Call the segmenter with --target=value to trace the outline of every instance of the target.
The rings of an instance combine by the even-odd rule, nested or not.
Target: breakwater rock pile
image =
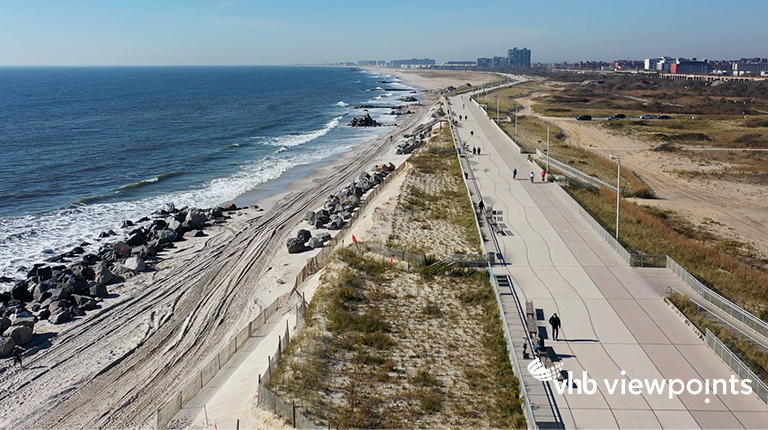
[[[427,138],[430,134],[428,132],[424,132],[419,134],[410,136],[406,135],[407,140],[398,144],[395,151],[397,155],[406,154],[410,154],[417,148],[421,146],[425,143]]]
[[[327,198],[322,208],[307,212],[304,218],[306,222],[317,229],[339,230],[352,218],[352,214],[360,205],[361,199],[364,194],[383,181],[395,168],[394,164],[388,162],[387,164],[377,165],[372,172],[364,172],[354,181],[346,186],[339,192],[331,195]],[[325,232],[313,237],[309,231],[303,229],[298,232],[297,237],[288,239],[286,243],[289,253],[299,253],[311,249],[320,248],[331,239],[331,235]]]
[[[99,307],[99,302],[109,294],[109,287],[141,272],[153,270],[153,265],[159,260],[157,254],[185,237],[205,236],[204,228],[227,221],[224,213],[237,210],[235,204],[207,209],[187,208],[177,209],[172,203],[168,203],[151,218],[145,217],[135,222],[128,220],[121,224],[128,234],[121,240],[105,243],[94,253],[86,253],[85,249],[90,243],[84,243],[65,253],[48,258],[44,263],[35,264],[23,280],[3,278],[3,282],[13,282],[12,290],[0,293],[0,356],[7,355],[17,345],[24,345],[31,342],[35,323],[43,319],[53,324],[61,324]],[[118,235],[111,230],[98,235],[103,238]]]
[[[348,124],[353,127],[373,127],[381,125],[375,121],[370,115],[371,114],[366,113],[362,118],[353,117],[352,121]]]

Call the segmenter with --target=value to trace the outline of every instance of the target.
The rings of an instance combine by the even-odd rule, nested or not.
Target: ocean
[[[0,166],[0,276],[21,278],[32,264],[85,242],[98,246],[97,234],[110,229],[120,233],[120,222],[150,215],[168,202],[181,206],[210,207],[230,201],[259,184],[276,178],[297,166],[324,160],[388,131],[390,127],[354,128],[346,126],[353,117],[365,114],[359,105],[402,105],[398,98],[412,93],[385,89],[411,89],[391,76],[342,68],[318,67],[108,67],[102,68],[0,68],[0,147],[3,151]],[[385,108],[370,108],[369,113],[380,123],[392,123],[397,119]]]

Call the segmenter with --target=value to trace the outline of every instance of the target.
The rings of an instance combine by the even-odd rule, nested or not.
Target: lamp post
[[[550,127],[548,124],[547,129],[547,141],[546,150],[547,154],[546,163],[546,172],[548,176],[549,170],[549,158],[550,138]]]
[[[517,143],[517,137],[518,131],[517,129],[518,125],[518,121],[517,106],[515,109],[515,121],[514,134],[514,138],[516,145]]]
[[[497,112],[496,121],[498,124],[499,120],[499,96],[495,96],[497,103]]]
[[[621,158],[610,154],[608,158],[617,160],[617,187],[616,210],[616,222],[615,237],[618,242],[619,239],[619,219],[620,197],[620,182],[621,162]]]
[[[488,103],[487,98],[488,92],[488,88],[486,88],[485,91],[485,109],[487,114],[487,107]]]

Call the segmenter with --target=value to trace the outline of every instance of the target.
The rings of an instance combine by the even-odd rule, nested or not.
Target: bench
[[[533,303],[531,300],[526,300],[526,312],[527,328],[530,335],[533,339],[538,333],[538,327],[536,321]]]
[[[530,300],[526,300],[526,317],[533,318],[535,318],[535,311],[533,306],[533,302]]]

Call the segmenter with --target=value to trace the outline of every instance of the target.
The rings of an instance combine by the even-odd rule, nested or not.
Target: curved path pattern
[[[540,170],[534,171],[535,183],[528,178],[535,166],[527,161],[510,138],[495,125],[478,105],[456,96],[450,99],[457,115],[468,116],[458,129],[461,139],[471,147],[480,147],[482,155],[469,155],[477,183],[486,205],[497,212],[497,221],[509,234],[496,236],[507,265],[493,267],[495,276],[509,275],[522,300],[532,300],[538,315],[539,331],[548,336],[547,345],[563,364],[563,370],[573,372],[574,380],[567,382],[574,392],[558,394],[555,381],[550,383],[566,428],[763,428],[768,422],[768,409],[754,394],[722,394],[722,384],[718,385],[718,394],[712,394],[714,379],[730,379],[732,372],[664,303],[659,292],[644,279],[638,271],[626,265],[618,256],[561,196],[554,184],[541,182]],[[644,381],[639,394],[631,394],[629,384],[631,379],[666,382],[677,378],[686,384],[695,379],[705,384],[689,383],[693,392],[702,387],[700,394],[683,393],[670,396],[668,385],[659,393],[649,393]],[[546,320],[556,311],[563,321],[559,343],[552,340]],[[521,325],[514,302],[503,302],[509,325]],[[582,383],[582,372],[596,382],[594,394],[577,393],[577,388],[593,388]],[[499,287],[501,295],[510,294],[509,287]],[[511,178],[514,167],[518,170],[517,180]]]

